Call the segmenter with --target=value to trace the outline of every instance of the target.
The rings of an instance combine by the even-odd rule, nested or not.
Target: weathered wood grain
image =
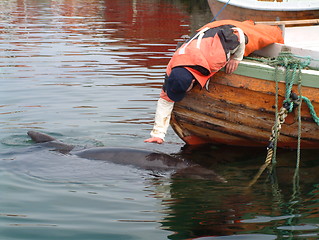
[[[267,146],[268,142],[275,119],[275,82],[256,78],[248,77],[237,74],[228,75],[223,72],[218,72],[211,80],[208,91],[197,86],[187,94],[183,101],[176,103],[173,111],[171,124],[176,133],[188,144],[195,144],[207,142],[244,146]],[[302,148],[315,148],[319,147],[319,127],[313,120],[305,103],[302,104]],[[279,147],[292,148],[297,148],[298,129],[297,110],[294,110],[294,112],[290,113],[282,127],[281,133],[278,144]],[[316,110],[319,112],[319,98],[318,89],[305,86],[301,88],[303,95],[307,95],[311,99]],[[279,83],[279,109],[284,98],[285,89],[284,82]],[[294,86],[294,91],[298,93],[296,88]]]

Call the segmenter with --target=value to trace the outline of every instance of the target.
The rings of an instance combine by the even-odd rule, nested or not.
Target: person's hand
[[[165,141],[164,140],[158,137],[154,137],[144,140],[144,142],[156,143],[161,144]]]
[[[226,65],[226,73],[229,74],[233,73],[237,68],[240,61],[234,59],[230,59],[228,63]]]

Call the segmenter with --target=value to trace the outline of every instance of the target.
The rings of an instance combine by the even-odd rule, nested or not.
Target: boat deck
[[[310,26],[290,27],[285,27],[283,34],[284,34],[285,44],[276,44],[278,43],[273,44],[255,52],[257,55],[265,57],[277,57],[281,51],[289,51],[293,54],[305,58],[311,58],[311,62],[309,67],[313,69],[319,70],[319,43],[318,39],[319,33],[319,25],[314,26]]]
[[[285,44],[289,46],[301,48],[315,51],[319,51],[319,25],[315,26],[311,26],[293,27],[286,27],[284,31],[285,40]]]

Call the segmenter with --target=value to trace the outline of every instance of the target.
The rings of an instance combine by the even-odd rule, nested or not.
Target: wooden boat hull
[[[229,19],[241,21],[247,20],[260,21],[284,21],[300,19],[315,19],[319,18],[319,9],[298,10],[284,11],[267,9],[269,10],[259,10],[242,7],[232,5],[231,1],[224,10],[217,16],[216,20],[220,20]],[[216,0],[207,0],[213,16],[216,16],[226,3]]]
[[[242,62],[234,74],[227,74],[221,71],[214,75],[209,84],[209,91],[202,89],[198,86],[188,93],[182,101],[175,104],[172,115],[171,126],[180,138],[190,145],[209,143],[251,147],[268,146],[271,130],[275,120],[275,105],[276,83],[274,80],[274,69],[270,67],[266,67],[259,65],[248,65]],[[319,127],[313,120],[305,103],[302,103],[302,121],[301,148],[319,148]],[[290,113],[282,127],[278,143],[278,147],[287,148],[297,148],[298,130],[297,109],[294,112]],[[302,95],[308,97],[312,102],[316,111],[319,112],[319,95],[318,86],[313,87],[319,76],[311,74],[318,71],[310,71],[310,73],[302,72],[303,83],[302,90]],[[285,89],[284,76],[283,72],[279,77],[282,81],[279,82],[279,109],[284,99]],[[292,90],[298,94],[296,85]]]

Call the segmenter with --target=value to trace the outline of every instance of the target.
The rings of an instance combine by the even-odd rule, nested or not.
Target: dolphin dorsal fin
[[[34,142],[44,144],[43,146],[54,148],[54,151],[57,151],[61,153],[66,154],[70,152],[75,146],[67,144],[64,143],[60,141],[53,137],[43,133],[35,131],[28,131],[27,133]]]
[[[34,131],[28,131],[27,133],[34,142],[39,143],[43,143],[47,142],[56,141],[56,139],[55,138],[43,133],[38,132]]]

